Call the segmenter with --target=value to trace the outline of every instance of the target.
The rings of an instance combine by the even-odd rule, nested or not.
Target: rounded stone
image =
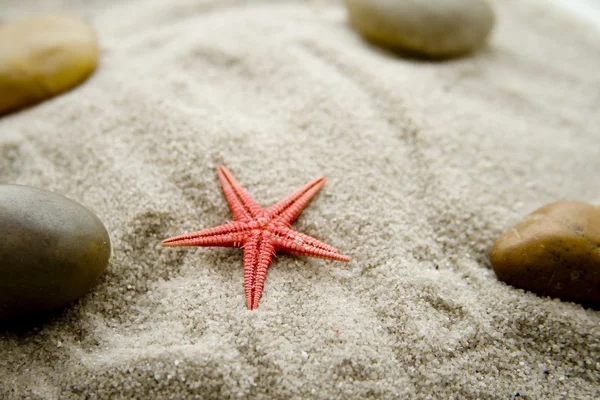
[[[498,278],[513,286],[534,292],[540,295],[550,296],[600,307],[600,208],[583,202],[562,201],[549,204],[535,211],[497,239],[490,254],[491,263]]]
[[[95,34],[91,28],[78,18],[65,15],[46,15],[12,22],[0,25],[0,98],[0,115],[41,101],[68,90],[85,80],[96,67],[98,59],[98,48]]]
[[[484,45],[495,23],[494,12],[486,0],[446,0],[442,1],[428,0],[345,0],[351,25],[371,42],[391,49],[428,57],[441,58],[464,54]]]
[[[48,311],[66,306],[82,296],[94,285],[108,264],[111,250],[108,232],[98,217],[82,205],[58,194],[25,186],[15,185],[0,185],[0,319],[24,316],[29,314]]]

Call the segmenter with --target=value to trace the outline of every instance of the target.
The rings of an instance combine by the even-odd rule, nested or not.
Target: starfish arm
[[[198,246],[207,247],[211,246],[232,247],[242,247],[247,235],[247,223],[234,221],[216,227],[189,233],[169,238],[163,241],[162,245],[167,247],[188,246]]]
[[[238,182],[224,166],[218,166],[217,169],[219,178],[224,194],[229,205],[233,216],[235,220],[247,221],[258,215],[262,210],[260,207],[241,186]]]
[[[321,189],[324,184],[326,179],[323,176],[308,183],[301,188],[267,210],[267,213],[282,222],[289,225],[295,220],[302,210],[314,196]]]
[[[263,231],[257,234],[253,234],[246,242],[244,246],[244,285],[247,307],[250,311],[257,308],[262,293],[267,270],[275,253],[275,249],[269,231]]]
[[[272,230],[276,235],[282,239],[291,241],[297,244],[304,244],[327,251],[336,253],[339,251],[333,247],[321,242],[314,238],[302,233],[296,231],[282,224]]]
[[[274,238],[275,249],[285,253],[303,256],[309,256],[346,262],[350,261],[349,257],[339,254],[338,250],[311,237],[289,229],[287,235],[275,235]]]

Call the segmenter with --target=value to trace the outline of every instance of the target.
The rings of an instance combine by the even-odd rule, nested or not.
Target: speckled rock
[[[600,207],[580,202],[561,201],[549,204],[535,211],[504,234],[496,241],[491,252],[490,259],[498,278],[514,286],[540,294],[588,304],[596,306],[600,305]]]
[[[492,8],[486,0],[446,0],[442,1],[428,0],[345,0],[351,25],[371,42],[393,49],[428,57],[442,58],[464,54],[484,45],[494,25],[495,19]]]
[[[93,213],[78,203],[54,193],[20,185],[0,185],[0,320],[64,307],[86,293],[94,284],[107,266],[110,256],[110,239],[105,227]]]
[[[70,89],[85,80],[96,67],[98,59],[98,49],[95,35],[92,29],[80,19],[65,15],[48,15],[7,23],[0,26],[0,115],[38,102]]]

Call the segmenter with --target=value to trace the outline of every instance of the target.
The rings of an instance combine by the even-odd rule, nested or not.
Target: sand
[[[598,29],[542,0],[496,1],[498,23],[488,48],[469,57],[436,63],[402,58],[368,45],[348,27],[341,1],[146,0],[132,1],[3,1],[1,21],[50,10],[70,11],[85,18],[98,32],[102,55],[97,72],[79,88],[24,111],[0,118],[0,182],[25,184],[55,191],[86,205],[104,221],[111,235],[114,255],[100,283],[76,305],[32,328],[0,331],[0,399],[130,398],[134,399],[301,399],[490,398],[587,399],[600,397],[600,312],[515,289],[496,280],[487,256],[495,238],[528,213],[548,202],[566,198],[600,204],[598,177],[600,169],[600,90]],[[279,255],[270,268],[258,311],[246,310],[240,249],[160,247],[165,237],[222,224],[231,218],[214,167],[223,163],[262,206],[271,205],[315,177],[325,175],[329,181],[292,226],[329,244],[351,257],[351,263]]]

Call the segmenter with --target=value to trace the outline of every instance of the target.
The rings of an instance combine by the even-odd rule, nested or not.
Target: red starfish
[[[244,249],[244,284],[247,306],[251,310],[257,308],[262,291],[267,270],[276,251],[291,254],[337,260],[348,262],[350,257],[339,254],[336,249],[304,234],[292,230],[290,226],[314,195],[321,189],[325,182],[324,176],[313,180],[275,205],[265,210],[259,206],[223,166],[217,166],[218,176],[235,220],[219,226],[166,239],[162,242],[162,246],[203,246],[240,247]]]

